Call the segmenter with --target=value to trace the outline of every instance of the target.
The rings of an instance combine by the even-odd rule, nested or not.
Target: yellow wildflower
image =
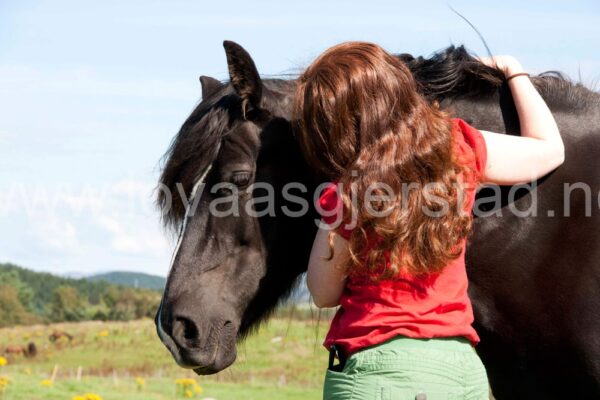
[[[5,377],[0,377],[0,393],[3,393],[6,389],[7,388],[9,383],[9,379]]]
[[[97,336],[100,337],[105,337],[109,336],[109,331],[107,330],[103,330],[99,332],[98,332]]]
[[[145,381],[144,379],[140,377],[136,377],[135,380],[138,390],[142,390],[143,389],[145,385]]]
[[[177,386],[179,387],[178,391],[179,395],[187,398],[191,398],[198,394],[202,393],[202,388],[198,384],[195,379],[191,378],[180,378],[175,381]]]
[[[180,379],[176,379],[176,384],[180,386],[192,386],[197,384],[196,380],[192,378],[178,378]]]
[[[102,399],[99,395],[91,393],[87,393],[84,395],[84,399],[87,400],[102,400]]]
[[[8,360],[5,358],[1,356],[0,357],[0,367],[3,366],[7,365],[8,364]]]
[[[83,396],[75,395],[77,396],[74,396],[70,399],[73,400],[86,400]]]
[[[53,385],[53,381],[50,379],[45,379],[40,382],[40,384],[43,386],[48,387],[52,387]]]

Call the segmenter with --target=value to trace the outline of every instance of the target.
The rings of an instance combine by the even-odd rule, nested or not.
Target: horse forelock
[[[221,144],[221,140],[235,121],[243,122],[243,118],[241,114],[240,99],[234,92],[233,87],[229,84],[224,84],[222,88],[200,103],[183,124],[161,160],[162,168],[156,200],[157,205],[162,211],[162,221],[164,226],[173,232],[179,232],[186,213],[186,207],[193,195],[194,189],[216,159]],[[262,82],[266,90],[263,94],[263,102],[262,106],[278,115],[286,115],[288,106],[287,100],[293,89],[294,82],[281,79],[267,79]]]
[[[232,95],[229,84],[205,101],[200,103],[184,123],[172,141],[162,160],[162,170],[159,182],[156,201],[162,213],[162,221],[165,227],[176,232],[180,230],[185,216],[188,204],[199,181],[204,179],[206,173],[216,158],[221,144],[221,140],[231,124],[233,111],[239,99]]]

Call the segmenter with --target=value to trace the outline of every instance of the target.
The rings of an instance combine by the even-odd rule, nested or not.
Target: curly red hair
[[[429,102],[419,93],[416,81],[405,64],[376,44],[365,42],[345,42],[327,49],[299,77],[294,100],[295,119],[300,146],[308,162],[328,178],[339,182],[344,215],[355,214],[356,226],[349,239],[350,256],[342,267],[351,274],[376,270],[387,259],[389,267],[377,274],[381,278],[395,277],[399,272],[417,275],[439,272],[462,252],[460,242],[470,234],[472,227],[472,215],[463,211],[465,179],[461,178],[461,172],[476,173],[474,169],[457,158],[450,115]],[[375,248],[368,248],[368,237],[374,233],[379,239]],[[368,192],[380,197],[373,201],[366,201],[364,194]],[[406,184],[417,185],[427,190],[406,190]],[[372,185],[386,185],[394,191],[390,198],[389,191]]]

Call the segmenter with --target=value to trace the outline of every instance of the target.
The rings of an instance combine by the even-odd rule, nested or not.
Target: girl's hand
[[[493,68],[496,68],[502,71],[507,77],[516,73],[524,72],[523,68],[518,60],[512,56],[508,55],[497,55],[492,57],[474,57],[478,60],[484,64]]]

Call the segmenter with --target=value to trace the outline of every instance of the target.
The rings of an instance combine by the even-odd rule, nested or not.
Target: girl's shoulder
[[[466,160],[474,163],[475,170],[481,175],[484,171],[487,160],[487,152],[486,143],[482,133],[461,118],[452,118],[452,131],[454,135],[456,135],[458,147],[462,157],[466,157]]]
[[[329,225],[336,230],[336,232],[346,239],[349,239],[351,235],[352,229],[348,229],[342,217],[343,204],[338,192],[339,189],[337,180],[327,184],[320,193],[318,201],[318,211],[321,217],[321,221]]]

